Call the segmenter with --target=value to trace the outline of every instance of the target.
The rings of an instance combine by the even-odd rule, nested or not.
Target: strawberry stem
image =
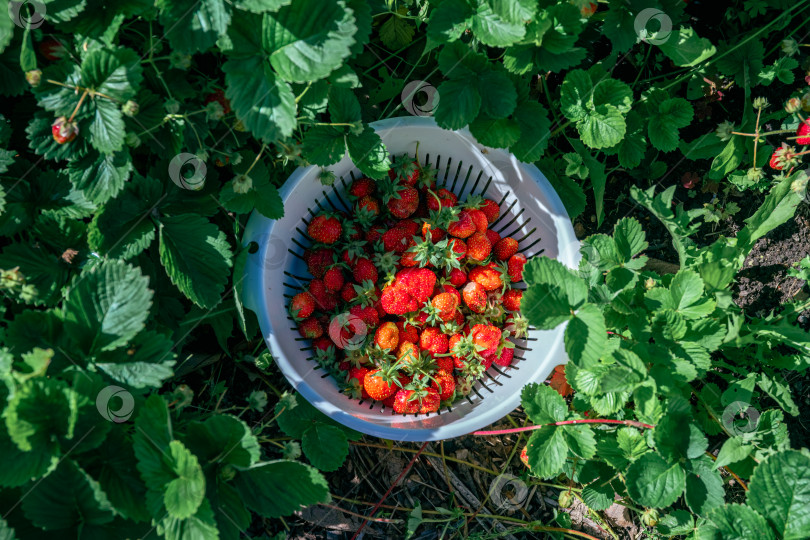
[[[618,424],[641,428],[654,429],[656,426],[636,421],[628,420],[602,419],[581,419],[579,420],[570,420],[551,423],[510,429],[487,431],[479,431],[473,432],[473,435],[479,436],[494,435],[502,435],[540,429],[544,427],[551,426],[571,425],[580,424]]]
[[[81,96],[79,101],[73,111],[70,117],[67,122],[68,123],[72,123],[82,104],[84,100],[89,93],[90,92],[86,89],[85,89]]]

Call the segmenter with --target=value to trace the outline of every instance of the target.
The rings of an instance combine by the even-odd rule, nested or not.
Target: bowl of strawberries
[[[241,289],[244,305],[255,312],[271,353],[281,372],[303,397],[334,420],[364,433],[393,440],[423,441],[445,439],[469,433],[497,421],[519,405],[521,388],[529,382],[546,380],[554,367],[567,361],[562,341],[564,328],[542,331],[530,327],[524,313],[532,308],[522,304],[524,264],[539,253],[573,267],[578,263],[579,247],[569,218],[553,187],[536,167],[522,163],[505,151],[481,146],[466,130],[450,131],[439,128],[430,117],[385,119],[372,125],[394,158],[387,178],[373,181],[362,174],[347,156],[329,169],[337,179],[331,187],[320,183],[321,168],[312,166],[296,170],[281,190],[286,215],[274,221],[254,212],[242,238],[249,254]]]

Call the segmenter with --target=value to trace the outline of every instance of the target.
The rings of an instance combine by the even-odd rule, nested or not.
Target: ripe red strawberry
[[[343,285],[340,294],[341,297],[344,302],[349,303],[357,297],[357,292],[354,288],[354,283],[348,282]]]
[[[438,316],[441,321],[449,321],[454,319],[456,310],[458,308],[459,302],[457,296],[447,292],[444,292],[437,295],[431,300],[431,304],[437,311]]]
[[[490,263],[485,266],[478,266],[471,269],[468,274],[469,280],[479,283],[485,290],[490,291],[500,288],[503,284],[501,277],[501,273],[493,263]]]
[[[420,392],[421,404],[419,411],[421,413],[437,412],[439,410],[441,398],[439,394],[435,388],[429,387]]]
[[[400,265],[407,268],[411,268],[416,267],[420,265],[420,263],[417,259],[417,251],[410,250],[417,245],[414,240],[410,240],[407,248],[405,253],[403,253],[400,259]]]
[[[358,210],[362,209],[370,215],[377,216],[380,212],[380,206],[379,201],[375,198],[371,196],[366,195],[358,200],[357,205]]]
[[[471,332],[473,343],[477,346],[484,347],[478,352],[483,356],[493,355],[496,352],[501,340],[502,333],[500,329],[492,325],[477,324],[472,327]]]
[[[366,332],[375,327],[379,324],[379,315],[376,309],[372,306],[364,306],[356,305],[349,308],[349,313],[361,319],[366,326]]]
[[[476,232],[483,233],[487,230],[488,224],[486,215],[481,209],[471,208],[466,211],[468,211],[476,228]]]
[[[479,208],[485,215],[489,224],[493,223],[498,219],[500,212],[500,208],[496,202],[492,200],[488,199],[484,199],[482,203]]]
[[[456,288],[460,287],[467,282],[467,277],[466,273],[462,270],[457,268],[453,268],[448,275],[449,282]]]
[[[463,240],[456,238],[450,240],[450,245],[452,250],[455,255],[456,253],[456,258],[460,261],[463,259],[467,252],[467,245]]]
[[[483,366],[483,370],[485,371],[489,369],[492,365],[494,361],[496,355],[494,354],[490,354],[486,355],[483,355],[481,361],[481,365]]]
[[[349,394],[356,399],[369,399],[370,396],[363,385],[366,374],[371,370],[363,367],[351,367],[348,373]]]
[[[432,376],[434,379],[431,385],[439,394],[440,400],[444,401],[452,397],[455,390],[455,379],[451,372],[441,370]]]
[[[395,227],[386,231],[382,236],[383,247],[387,251],[399,254],[402,254],[407,249],[413,235],[409,233],[408,229],[404,227]]]
[[[495,364],[502,367],[506,367],[510,366],[513,360],[514,356],[514,348],[510,347],[504,347],[500,355],[493,355]]]
[[[448,352],[449,342],[448,336],[442,332],[439,328],[433,327],[427,327],[421,332],[419,345],[421,349],[429,352],[433,356]]]
[[[505,309],[509,311],[518,311],[520,310],[522,295],[522,291],[518,289],[508,289],[502,298],[502,304]]]
[[[442,290],[439,292],[450,293],[455,297],[457,301],[457,307],[461,304],[462,300],[461,293],[455,288],[450,284],[446,283],[442,286]]]
[[[495,231],[491,229],[486,229],[485,233],[491,244],[494,246],[502,239],[500,235]]]
[[[476,232],[468,238],[466,242],[467,246],[467,258],[476,261],[482,262],[488,258],[492,250],[492,245],[486,235],[481,232]]]
[[[417,302],[421,303],[430,298],[436,282],[436,276],[430,269],[424,268],[409,268],[401,270],[397,273],[395,283],[405,288],[414,298]]]
[[[396,223],[396,227],[405,229],[408,233],[409,236],[415,236],[421,230],[421,226],[415,221],[411,219],[404,219]]]
[[[457,196],[445,188],[441,188],[434,195],[430,193],[427,194],[427,206],[429,210],[436,211],[443,207],[451,207],[456,205],[458,200]]]
[[[523,255],[518,253],[510,257],[507,263],[508,274],[511,281],[514,282],[520,282],[523,278],[523,269],[527,261],[526,257]]]
[[[380,369],[375,369],[366,373],[364,377],[363,386],[371,398],[378,401],[382,401],[397,392],[398,385],[393,381],[393,377],[385,371]]]
[[[344,277],[342,272],[339,267],[331,267],[324,275],[323,280],[327,289],[336,292],[341,290],[344,284]]]
[[[290,312],[295,319],[298,320],[305,319],[311,316],[315,309],[316,305],[316,301],[314,296],[308,292],[303,292],[295,295],[292,299],[290,305]]]
[[[329,267],[335,262],[334,257],[334,252],[328,248],[320,248],[315,250],[307,250],[305,253],[304,258],[310,273],[314,277],[319,279],[323,277]]]
[[[52,135],[55,141],[59,144],[65,144],[74,140],[77,136],[79,132],[79,128],[77,122],[70,122],[65,116],[61,116],[54,121],[52,125]]]
[[[393,350],[397,348],[399,344],[399,331],[395,322],[385,322],[377,328],[374,338],[374,343],[384,349]]]
[[[383,233],[388,229],[382,226],[375,226],[368,230],[365,234],[365,239],[369,244],[373,244],[377,242],[381,237]]]
[[[420,174],[420,167],[418,163],[405,154],[394,158],[394,162],[393,166],[388,172],[389,178],[394,181],[398,181],[402,184],[409,186],[413,186],[418,181]]]
[[[421,232],[422,237],[425,239],[431,238],[429,239],[435,244],[442,240],[446,235],[445,231],[425,221],[422,225]]]
[[[409,187],[400,188],[393,197],[389,199],[386,205],[392,215],[400,219],[405,219],[415,212],[419,204],[419,199],[418,192],[415,188]]]
[[[349,194],[357,199],[373,194],[376,188],[376,183],[368,178],[364,177],[353,181],[349,189]]]
[[[340,221],[334,216],[324,213],[320,213],[311,220],[307,228],[307,233],[314,241],[326,244],[333,244],[339,239],[342,231],[342,227]]]
[[[398,414],[414,414],[419,412],[420,408],[420,403],[415,394],[415,391],[410,389],[407,390],[403,389],[397,391],[394,399],[393,410]]]
[[[463,327],[465,323],[465,317],[463,313],[459,310],[457,310],[455,316],[455,322],[459,327]]]
[[[810,118],[801,123],[798,128],[796,135],[800,137],[796,140],[796,144],[801,145],[810,145]]]
[[[229,101],[225,96],[225,92],[221,89],[216,89],[215,91],[207,95],[204,101],[205,105],[206,104],[214,102],[218,102],[222,106],[224,114],[228,114],[232,111]]]
[[[506,261],[518,251],[518,242],[514,238],[506,237],[499,241],[494,248],[495,258],[501,261]]]
[[[356,282],[362,284],[366,279],[376,283],[378,279],[378,272],[376,267],[368,258],[358,258],[355,263],[352,269],[353,277]]]
[[[298,327],[300,335],[305,338],[314,339],[323,336],[323,328],[319,321],[313,317],[310,318],[303,320]]]
[[[482,285],[474,281],[471,281],[466,284],[462,290],[462,295],[465,303],[474,313],[483,313],[486,308],[487,302],[487,295],[486,291]]]
[[[420,305],[408,291],[403,286],[395,285],[391,285],[383,288],[380,299],[382,307],[386,313],[394,315],[402,315],[419,309]]]
[[[778,150],[772,154],[769,163],[770,167],[776,170],[783,170],[783,163],[780,157]]]
[[[450,223],[447,229],[448,234],[463,239],[469,237],[478,230],[469,209],[464,209],[458,215],[456,220]]]
[[[405,325],[404,320],[400,320],[396,322],[396,324],[399,331],[400,339],[401,342],[407,341],[415,343],[419,340],[419,337],[417,328],[411,325]]]

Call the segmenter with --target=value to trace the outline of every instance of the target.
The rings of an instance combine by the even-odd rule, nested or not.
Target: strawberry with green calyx
[[[442,206],[441,208],[431,209],[426,220],[424,220],[433,227],[447,231],[449,226],[457,221],[461,213],[461,209],[456,206]]]
[[[334,349],[335,345],[333,341],[327,336],[329,335],[325,335],[320,337],[313,340],[313,348],[322,350],[326,350],[330,348]]]
[[[339,218],[336,214],[329,212],[321,212],[314,217],[307,226],[307,234],[316,242],[329,245],[334,244],[340,238],[342,230],[341,222]]]
[[[517,338],[523,338],[527,336],[529,326],[528,319],[520,313],[511,313],[505,318],[504,333],[508,332],[510,336],[513,336]]]
[[[343,264],[337,264],[326,271],[323,278],[323,281],[327,289],[334,292],[338,292],[344,287],[345,279],[342,270]]]
[[[388,179],[383,179],[378,182],[381,196],[383,202],[394,217],[401,219],[405,219],[415,212],[419,203],[418,191],[414,188],[406,186],[400,185]]]
[[[493,247],[499,243],[502,239],[500,235],[495,231],[491,229],[487,229],[484,233],[489,240]]]
[[[806,145],[810,145],[810,118],[800,123],[798,128],[796,134],[799,138],[796,139],[796,144],[803,146]]]
[[[502,331],[493,325],[477,324],[471,328],[471,336],[474,343],[482,356],[487,356],[496,352],[501,342],[502,336]]]
[[[419,365],[421,360],[421,352],[418,345],[415,342],[400,340],[396,353],[397,362],[400,363],[405,370],[413,372]]]
[[[505,346],[501,349],[497,353],[493,355],[493,360],[495,364],[502,367],[506,367],[510,366],[513,360],[514,356],[514,346],[511,342],[505,341],[505,344],[510,344],[512,347]]]
[[[448,278],[450,284],[457,288],[463,286],[467,281],[467,275],[464,271],[459,268],[451,268],[447,274]]]
[[[404,253],[408,248],[409,243],[413,236],[407,228],[403,227],[394,227],[382,233],[382,244],[384,251],[400,254]]]
[[[381,210],[379,201],[374,197],[367,195],[358,200],[355,206],[355,214],[357,221],[362,224],[364,229],[368,229],[371,225],[376,217],[379,216]]]
[[[416,183],[420,176],[420,167],[417,161],[413,160],[409,155],[403,154],[394,158],[392,167],[388,172],[389,179],[393,181],[398,181],[404,185],[412,186]]]
[[[481,210],[475,209],[469,209],[467,210],[476,228],[476,232],[484,234],[488,227],[488,224],[486,216]]]
[[[500,214],[500,207],[495,201],[485,198],[479,195],[470,195],[466,200],[463,206],[466,208],[478,210],[482,212],[487,221],[490,225],[496,221]]]
[[[290,303],[290,313],[296,321],[305,319],[311,316],[315,309],[316,305],[315,297],[309,292],[305,291],[294,296]]]
[[[438,174],[438,170],[429,165],[421,166],[419,177],[414,187],[427,191],[435,188]]]
[[[386,313],[393,315],[404,315],[407,313],[415,311],[419,308],[419,302],[403,287],[397,284],[393,284],[383,288],[380,298],[381,306]]]
[[[314,279],[310,281],[308,290],[316,300],[316,309],[323,311],[330,311],[335,309],[338,304],[337,296],[327,288],[323,280]]]
[[[363,367],[354,367],[349,370],[347,385],[342,391],[346,394],[355,399],[369,399],[370,397],[368,393],[363,386],[363,382],[366,374],[371,370]]]
[[[365,389],[371,398],[377,401],[382,401],[395,393],[401,384],[398,369],[401,367],[399,363],[380,362],[377,368],[372,370],[365,374],[363,384]]]
[[[358,258],[365,257],[367,256],[366,246],[368,245],[368,242],[364,240],[352,240],[345,244],[343,251],[341,253],[341,260],[352,267],[356,262]]]
[[[473,267],[468,273],[468,279],[479,284],[487,291],[495,290],[506,286],[509,279],[507,269],[490,262],[486,265]]]
[[[458,309],[456,312],[456,318],[439,324],[439,327],[444,334],[451,335],[458,333],[460,333],[463,328],[464,324],[464,317]],[[461,314],[461,322],[459,322],[459,316]]]
[[[318,177],[321,184],[325,186],[332,186],[336,180],[336,176],[334,172],[326,169],[322,168],[319,173]]]
[[[339,362],[337,358],[335,348],[329,348],[327,349],[316,349],[314,359],[316,363],[334,378],[339,381],[343,376],[343,371],[340,367],[341,362]]]
[[[419,344],[421,349],[428,352],[432,356],[447,353],[449,346],[449,337],[436,327],[430,326],[422,331]]]
[[[799,161],[795,155],[796,153],[795,148],[791,147],[787,143],[783,143],[781,147],[777,148],[774,152],[769,162],[770,167],[776,170],[782,170],[786,168],[789,169],[798,165]]]
[[[420,408],[420,403],[416,395],[416,391],[411,389],[401,389],[396,392],[392,407],[395,413],[400,414],[415,414],[419,412]]]
[[[448,292],[444,292],[434,296],[425,306],[428,314],[427,324],[437,324],[441,322],[452,321],[455,317],[455,312],[459,305],[458,296]]]
[[[455,378],[451,372],[441,370],[434,375],[434,379],[431,386],[439,393],[440,400],[443,401],[449,400],[455,392],[456,384]]]

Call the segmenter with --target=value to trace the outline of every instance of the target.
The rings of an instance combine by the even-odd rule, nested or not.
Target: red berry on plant
[[[77,136],[79,132],[78,123],[69,121],[65,116],[58,117],[52,125],[52,134],[55,141],[60,144],[65,144],[74,140]]]

